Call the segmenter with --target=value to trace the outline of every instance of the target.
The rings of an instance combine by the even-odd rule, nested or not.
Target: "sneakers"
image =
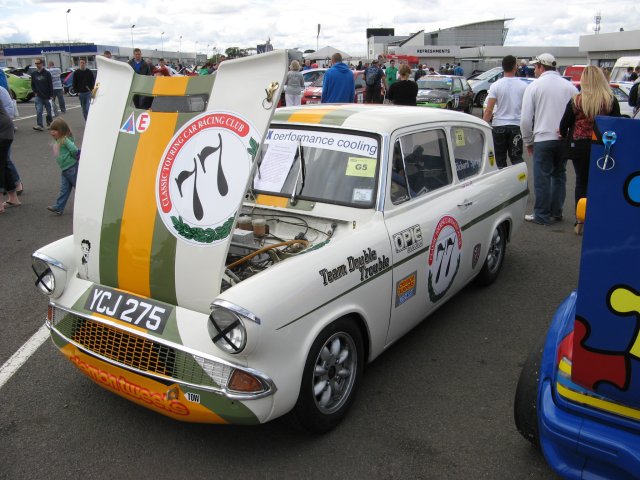
[[[563,220],[563,216],[561,215],[557,216],[551,216],[551,220],[553,224],[554,223],[561,222]]]
[[[58,210],[53,206],[48,206],[47,209],[49,211],[56,215],[61,216],[63,212]]]
[[[583,235],[584,225],[582,222],[576,222],[575,227],[574,225],[574,230],[577,236],[578,235]]]
[[[37,131],[42,131],[45,129],[42,126],[38,125],[34,126],[33,125],[33,129]]]
[[[525,221],[534,223],[540,225],[547,226],[548,224],[541,221],[536,218],[534,214],[526,214],[524,218],[525,218]]]

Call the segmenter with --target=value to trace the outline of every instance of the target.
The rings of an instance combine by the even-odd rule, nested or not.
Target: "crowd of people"
[[[522,162],[524,149],[532,156],[534,193],[535,197],[533,212],[525,216],[525,220],[541,225],[548,225],[561,220],[566,193],[566,162],[571,159],[576,174],[575,201],[585,196],[589,173],[589,160],[595,115],[620,116],[620,107],[608,84],[607,72],[595,66],[588,66],[582,73],[580,92],[558,73],[555,57],[545,52],[528,63],[509,55],[502,59],[504,77],[491,85],[483,118],[491,124],[497,168]],[[444,64],[438,71],[426,65],[417,65],[412,78],[412,70],[406,62],[397,67],[394,58],[385,67],[383,57],[356,66],[345,63],[340,53],[335,53],[324,76],[321,103],[353,103],[355,94],[355,78],[353,70],[362,70],[366,86],[364,103],[381,104],[385,101],[397,105],[415,105],[418,91],[417,82],[422,76],[444,74],[465,75],[460,64]],[[58,216],[62,214],[75,183],[80,151],[75,144],[68,124],[58,115],[66,112],[60,69],[50,61],[46,69],[42,59],[37,59],[31,77],[36,114],[35,131],[44,131],[45,122],[54,140],[53,151],[61,172],[60,197],[47,209]],[[6,76],[0,70],[0,185],[7,199],[0,203],[0,214],[10,207],[19,206],[23,186],[17,168],[11,160],[11,146],[16,128],[13,122],[16,105],[9,95]],[[302,71],[318,67],[308,59],[302,64],[294,59],[285,80],[287,105],[299,105],[305,86]],[[87,118],[96,80],[83,58],[73,76],[73,87],[78,93],[84,119]],[[156,67],[143,58],[141,50],[136,48],[128,63],[138,75],[171,76],[171,70],[163,58]],[[639,83],[640,67],[630,67],[624,79]],[[198,75],[207,75],[216,71],[218,64],[209,62],[199,69]],[[528,85],[516,77],[534,77],[538,80]],[[582,233],[582,224],[576,221],[575,232]],[[111,58],[111,52],[105,51],[103,56]]]

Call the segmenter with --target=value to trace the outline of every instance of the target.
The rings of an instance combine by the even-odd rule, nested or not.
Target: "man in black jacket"
[[[51,74],[44,67],[42,59],[36,59],[35,63],[37,70],[31,74],[31,88],[35,95],[35,105],[36,109],[37,125],[32,128],[38,131],[44,131],[42,118],[43,112],[43,105],[46,109],[46,116],[47,126],[49,126],[52,120],[52,110],[51,101],[54,96],[53,84]]]
[[[142,57],[141,51],[139,48],[135,48],[133,52],[134,54],[134,58],[130,59],[128,63],[134,70],[137,73],[143,75],[152,75],[151,69],[149,65]]]
[[[73,76],[73,88],[78,94],[84,118],[87,119],[89,107],[91,99],[92,91],[95,85],[95,81],[92,70],[86,68],[86,60],[79,60],[80,68],[74,71]]]

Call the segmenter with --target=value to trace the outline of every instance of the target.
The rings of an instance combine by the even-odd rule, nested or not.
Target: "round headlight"
[[[46,295],[52,295],[55,289],[55,277],[50,266],[45,262],[35,257],[32,262],[32,269],[34,276],[35,285]]]
[[[244,326],[240,317],[233,312],[224,308],[214,308],[209,317],[208,330],[211,338],[215,345],[227,353],[236,354],[241,352],[246,347],[246,331]]]

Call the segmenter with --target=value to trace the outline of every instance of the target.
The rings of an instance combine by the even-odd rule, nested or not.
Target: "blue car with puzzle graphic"
[[[640,275],[640,165],[637,139],[640,135],[640,122],[623,118],[597,117],[598,138],[592,146],[587,208],[578,287],[558,308],[545,339],[531,352],[523,368],[516,392],[514,409],[516,425],[521,434],[541,449],[548,463],[562,476],[569,479],[640,479]]]

